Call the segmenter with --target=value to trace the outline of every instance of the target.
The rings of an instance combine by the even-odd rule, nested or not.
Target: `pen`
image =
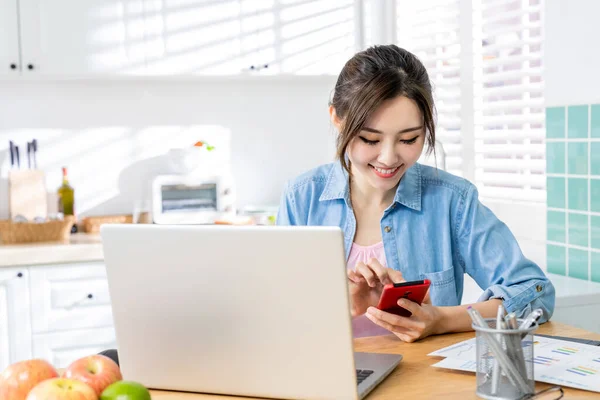
[[[530,328],[533,324],[539,320],[543,314],[543,310],[541,309],[535,309],[529,314],[521,324],[519,327],[520,331],[522,329],[526,329]]]
[[[512,362],[503,351],[501,344],[497,342],[493,335],[483,331],[479,331],[485,338],[488,345],[492,350],[506,375],[514,386],[518,387],[521,392],[525,394],[529,393],[532,391],[517,370]],[[488,325],[478,311],[469,306],[467,310],[474,324],[485,329]]]
[[[507,346],[507,350],[515,361],[518,369],[521,376],[526,376],[527,373],[526,368],[521,342],[522,339],[520,335],[516,334],[517,335],[510,335],[508,343],[510,343],[510,346]],[[518,330],[518,321],[514,312],[507,315],[508,321],[507,325],[509,329]]]
[[[498,384],[500,377],[500,366],[496,357],[494,363],[492,375],[492,381],[491,392],[493,395],[497,394]],[[504,308],[501,303],[498,307],[496,322],[496,330],[503,330],[503,320]],[[502,336],[503,335],[499,334],[495,336],[500,343],[502,343]]]

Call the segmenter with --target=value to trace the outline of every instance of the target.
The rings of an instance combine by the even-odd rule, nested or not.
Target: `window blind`
[[[461,140],[461,100],[460,23],[459,19],[460,13],[459,0],[428,0],[424,1],[402,0],[397,3],[396,14],[397,44],[417,55],[426,67],[433,86],[433,91],[437,112],[436,139],[442,143],[446,156],[446,170],[462,177],[463,171],[462,166],[463,162]]]
[[[475,180],[482,197],[538,202],[545,202],[545,179],[544,114],[542,68],[542,40],[543,36],[541,0],[481,0],[480,10],[474,10],[474,18],[480,18],[482,40],[478,63],[481,67],[480,80],[475,82],[477,95],[475,105],[477,118],[475,124]]]

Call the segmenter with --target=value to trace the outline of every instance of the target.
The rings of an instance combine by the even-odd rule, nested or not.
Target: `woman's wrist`
[[[446,307],[434,306],[437,312],[438,316],[433,329],[433,334],[443,334],[449,332],[448,325],[449,315],[448,317],[450,307]]]
[[[472,321],[467,311],[468,305],[462,305],[460,306],[455,306],[437,307],[438,316],[434,331],[437,334],[441,334],[453,332],[459,332],[472,331]],[[486,301],[472,304],[473,308],[477,309],[484,317],[489,317],[494,316],[499,304],[502,304],[502,300],[496,299],[491,299]]]
[[[461,306],[442,306],[436,307],[438,314],[438,318],[434,330],[435,334],[442,334],[454,332],[462,332],[471,330],[471,320],[465,307]]]

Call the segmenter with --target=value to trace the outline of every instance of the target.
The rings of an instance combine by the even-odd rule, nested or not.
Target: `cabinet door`
[[[30,272],[32,307],[32,329],[34,333],[39,333],[94,328],[113,327],[113,320],[107,278],[104,264],[100,262],[89,262],[64,265],[57,265],[32,267]]]
[[[243,24],[244,17],[252,13],[243,8],[243,2],[249,0],[228,0],[216,1],[194,0],[144,0],[144,6],[146,13],[146,52],[147,74],[152,75],[215,74],[237,74],[249,66],[249,62],[242,53],[242,43],[245,34]],[[248,51],[248,56],[253,52]]]
[[[19,51],[18,13],[17,8],[17,4],[18,0],[0,0],[0,25],[2,32],[0,35],[0,76],[19,75],[20,64]]]
[[[104,350],[116,348],[116,340],[114,328],[103,328],[101,329],[77,330],[67,332],[40,334],[35,334],[32,341],[33,345],[33,358],[42,358],[48,361],[57,368],[65,368],[72,362],[82,357],[98,353]]]
[[[72,76],[96,74],[123,75],[140,73],[144,68],[143,40],[144,36],[144,11],[143,0],[55,0],[51,1],[37,0],[20,0],[20,15],[23,74],[65,75]]]
[[[25,268],[21,269],[11,268],[4,269],[0,267],[0,371],[10,364],[19,361],[31,358],[31,335],[29,286],[27,272]]]

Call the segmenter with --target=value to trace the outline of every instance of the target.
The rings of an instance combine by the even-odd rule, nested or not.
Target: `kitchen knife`
[[[20,157],[18,144],[14,146],[15,151],[16,159],[17,168],[20,169]]]
[[[32,143],[33,159],[34,164],[34,168],[37,169],[37,160],[36,153],[37,155],[38,146],[37,139],[33,139]]]
[[[31,160],[32,144],[31,142],[27,142],[27,155],[28,169],[31,169]]]
[[[11,169],[12,167],[13,169],[15,160],[14,161],[15,156],[14,151],[15,153],[14,144],[12,140],[10,141],[9,140],[10,156]]]

